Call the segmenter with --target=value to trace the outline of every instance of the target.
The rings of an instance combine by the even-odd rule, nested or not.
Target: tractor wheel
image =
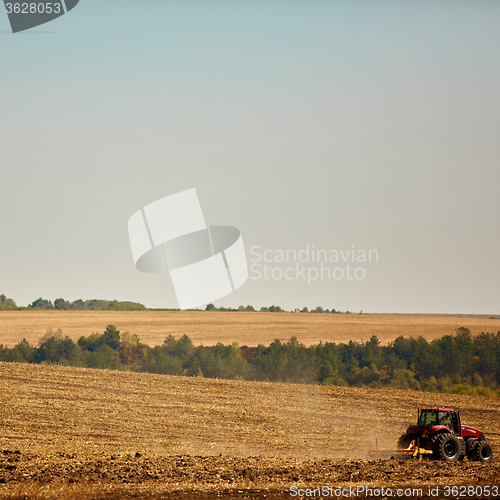
[[[492,460],[493,456],[493,451],[492,447],[490,443],[486,441],[477,441],[473,449],[473,459],[477,461],[488,462]]]
[[[469,460],[471,461],[474,460],[474,447],[475,447],[478,440],[477,438],[470,438],[467,442],[466,447],[468,461]]]
[[[414,434],[408,434],[404,433],[399,439],[397,445],[397,449],[404,449],[408,447],[411,442],[412,441],[417,439],[416,435]]]
[[[449,462],[455,462],[459,459],[460,453],[460,445],[456,437],[450,434],[447,433],[438,435],[434,440],[433,445],[433,458],[440,459]]]

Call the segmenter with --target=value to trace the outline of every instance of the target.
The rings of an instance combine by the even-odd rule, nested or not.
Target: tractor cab
[[[419,415],[418,422],[418,427],[433,428],[432,431],[439,430],[445,430],[444,428],[456,436],[461,436],[460,414],[450,409],[444,408],[439,408],[437,409],[422,409]]]

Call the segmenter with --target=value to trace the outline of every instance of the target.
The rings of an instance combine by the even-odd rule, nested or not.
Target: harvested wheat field
[[[483,430],[498,454],[500,449],[500,400],[490,398],[411,392],[194,378],[42,365],[0,363],[0,498],[210,498],[267,499],[290,498],[290,487],[346,487],[425,488],[438,485],[442,499],[445,485],[499,485],[500,461],[496,458],[490,463],[468,462],[449,464],[427,460],[365,460],[366,452],[376,444],[392,447],[408,424],[415,421],[417,405],[447,405],[462,409],[463,422]]]
[[[361,342],[369,340],[372,335],[376,335],[384,346],[399,336],[421,336],[430,340],[454,333],[458,327],[468,327],[473,335],[483,332],[500,332],[500,317],[493,319],[487,316],[455,315],[401,315],[379,314],[316,314],[241,312],[168,311],[125,311],[121,312],[99,311],[77,311],[33,310],[29,311],[0,311],[0,344],[11,347],[24,338],[34,346],[49,328],[55,331],[59,329],[75,341],[82,335],[87,336],[94,332],[102,333],[108,324],[113,324],[122,332],[127,331],[138,335],[142,342],[150,346],[161,345],[168,334],[179,338],[186,333],[196,345],[214,345],[220,342],[227,345],[236,342],[246,346],[269,345],[275,338],[285,341],[294,336],[302,343],[307,346],[325,342],[346,343],[350,340]]]

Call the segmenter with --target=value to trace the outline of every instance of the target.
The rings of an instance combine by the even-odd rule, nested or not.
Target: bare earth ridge
[[[500,400],[490,398],[428,393],[192,378],[42,365],[0,363],[0,498],[239,498],[290,498],[290,487],[378,487],[395,488],[424,488],[422,498],[427,498],[428,484],[439,487],[439,498],[444,498],[445,485],[499,485],[500,461],[496,458],[488,464],[465,461],[450,465],[428,460],[365,460],[367,451],[376,445],[391,447],[409,423],[415,421],[417,406],[446,405],[462,410],[463,421],[484,431],[498,455],[500,448]],[[418,498],[410,492],[405,498]]]

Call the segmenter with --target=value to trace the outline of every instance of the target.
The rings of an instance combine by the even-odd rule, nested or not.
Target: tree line
[[[57,298],[54,303],[50,300],[39,298],[34,301],[26,307],[21,306],[17,306],[14,300],[2,294],[0,296],[0,310],[27,310],[31,309],[62,310],[91,310],[124,311],[147,310],[145,306],[139,303],[128,301],[122,301],[112,300],[114,301],[95,299],[89,300],[85,300],[78,299],[71,302],[61,298]]]
[[[23,310],[36,309],[59,310],[95,310],[118,311],[134,311],[151,310],[142,304],[130,301],[104,300],[97,299],[85,300],[78,299],[70,302],[62,298],[57,298],[54,302],[40,297],[27,306],[17,306],[14,300],[2,294],[0,296],[0,310]],[[256,312],[256,309],[250,305],[244,306],[242,305],[237,308],[225,307],[217,307],[210,303],[205,308],[206,311],[240,312]],[[319,306],[310,310],[306,307],[301,309],[297,308],[292,312],[331,313],[341,313],[333,308],[330,310]],[[272,305],[268,307],[260,307],[259,312],[289,312],[279,306]],[[179,311],[180,309],[171,308],[173,309],[153,309],[156,310],[164,310]]]
[[[259,312],[282,312],[311,313],[339,313],[342,311],[338,311],[333,308],[331,310],[327,309],[323,309],[323,307],[319,306],[314,309],[309,310],[307,307],[301,309],[297,308],[292,311],[288,311],[284,309],[279,306],[272,305],[268,307],[264,306],[260,308]],[[245,306],[242,305],[237,308],[223,307],[217,307],[210,303],[206,306],[205,311],[228,311],[233,312],[237,311],[242,312],[255,312],[256,310],[253,306],[249,305]],[[350,313],[347,310],[346,313]]]
[[[332,343],[328,342],[306,347],[293,336],[287,343],[276,340],[268,346],[261,345],[254,347],[218,344],[214,346],[194,346],[187,334],[178,339],[170,335],[161,346],[150,347],[141,343],[138,337],[127,332],[121,334],[114,325],[109,325],[103,334],[94,333],[88,337],[82,336],[76,343],[59,330],[55,333],[49,330],[36,347],[23,340],[12,349],[0,345],[0,362],[41,363],[82,367],[101,368],[186,376],[232,379],[378,388],[391,388],[500,397],[500,333],[482,333],[473,338],[468,328],[459,328],[454,335],[447,335],[429,342],[422,337],[410,338],[399,337],[387,346],[381,346],[376,335],[366,342]]]

